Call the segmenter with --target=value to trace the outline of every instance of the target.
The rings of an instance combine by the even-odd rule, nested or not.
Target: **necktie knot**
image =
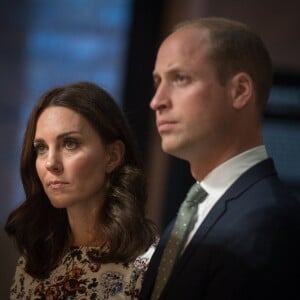
[[[196,182],[197,183],[194,183],[187,194],[185,201],[188,205],[190,207],[197,205],[202,201],[203,201],[207,194],[207,192],[202,188],[200,184]]]

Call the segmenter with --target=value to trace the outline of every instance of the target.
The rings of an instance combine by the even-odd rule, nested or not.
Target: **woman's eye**
[[[66,140],[64,143],[65,148],[68,150],[73,150],[77,149],[77,148],[79,144],[77,141],[71,140]]]
[[[39,144],[35,144],[34,147],[35,150],[37,154],[42,154],[46,152],[47,148],[44,144],[40,143]]]

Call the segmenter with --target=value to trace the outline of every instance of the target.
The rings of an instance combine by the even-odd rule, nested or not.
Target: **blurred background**
[[[0,159],[0,186],[1,196],[0,223],[0,299],[8,299],[10,282],[15,269],[17,254],[13,244],[7,237],[3,229],[8,213],[23,201],[23,192],[19,174],[19,159],[23,133],[28,116],[34,104],[41,94],[52,87],[76,81],[87,80],[97,83],[110,92],[126,113],[136,134],[145,163],[145,169],[148,175],[149,195],[147,206],[147,214],[163,229],[168,221],[173,217],[192,180],[186,163],[163,154],[160,148],[160,141],[154,125],[154,117],[149,108],[149,102],[153,93],[152,71],[157,49],[161,41],[176,23],[185,19],[210,16],[228,17],[247,23],[260,34],[270,52],[275,68],[274,83],[264,123],[264,138],[269,154],[274,157],[280,177],[286,182],[294,193],[300,197],[300,160],[299,156],[300,140],[300,2],[296,0],[253,0],[249,1],[233,0],[108,0],[26,0],[20,1],[0,0],[0,140],[1,144]]]

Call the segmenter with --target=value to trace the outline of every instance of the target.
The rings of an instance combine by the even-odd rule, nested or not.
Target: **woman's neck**
[[[81,210],[72,209],[68,209],[68,218],[71,231],[71,235],[72,237],[71,241],[72,245],[77,246],[101,246],[106,243],[107,239],[106,239],[104,234],[99,223],[99,209],[93,209],[88,211],[88,213]]]

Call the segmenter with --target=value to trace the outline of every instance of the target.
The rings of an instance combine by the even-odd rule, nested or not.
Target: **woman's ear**
[[[233,108],[238,110],[243,108],[252,100],[254,100],[253,96],[254,90],[254,84],[252,79],[248,74],[244,72],[240,72],[233,76],[231,80],[231,88],[232,104]]]
[[[106,172],[109,173],[110,173],[117,167],[122,163],[125,153],[125,147],[124,143],[120,140],[118,140],[108,145],[107,146],[107,156],[108,158],[106,166]]]

